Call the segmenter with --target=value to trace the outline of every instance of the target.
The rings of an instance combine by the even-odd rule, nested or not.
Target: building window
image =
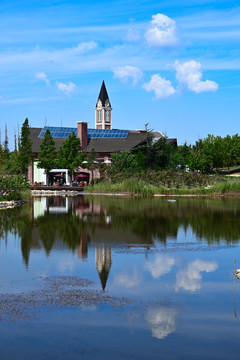
[[[110,113],[107,109],[106,114],[106,122],[109,122],[110,120]]]
[[[98,110],[98,122],[101,122],[101,110]]]

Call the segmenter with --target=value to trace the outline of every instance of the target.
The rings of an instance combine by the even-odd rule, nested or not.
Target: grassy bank
[[[16,192],[5,195],[0,196],[0,201],[8,201],[17,200],[15,201],[21,200],[26,201],[30,201],[32,197],[31,190],[29,189],[25,189],[18,192]]]
[[[146,196],[153,196],[154,194],[171,195],[230,195],[240,196],[240,179],[236,178],[230,178],[218,176],[203,176],[198,174],[196,179],[195,174],[192,179],[190,174],[186,176],[181,174],[176,176],[171,180],[169,179],[155,178],[154,183],[151,178],[145,179],[132,177],[127,179],[119,179],[119,181],[115,180],[111,182],[104,180],[93,186],[89,186],[87,189],[88,192],[109,193],[123,193]]]

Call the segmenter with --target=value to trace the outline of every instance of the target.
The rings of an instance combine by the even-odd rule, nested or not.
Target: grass
[[[32,197],[31,191],[30,189],[27,189],[20,191],[12,194],[5,197],[0,197],[0,201],[6,201],[19,200],[30,201]]]
[[[230,179],[223,177],[213,177],[204,175],[204,183],[200,177],[197,183],[195,178],[192,182],[189,181],[190,177],[184,182],[181,176],[178,180],[175,176],[174,181],[162,182],[157,183],[156,178],[154,184],[148,181],[133,177],[126,179],[121,179],[110,184],[108,181],[103,181],[91,187],[87,187],[87,192],[112,193],[118,193],[147,196],[153,196],[154,194],[171,195],[193,195],[204,196],[208,195],[212,196],[219,195],[240,195],[240,179]]]

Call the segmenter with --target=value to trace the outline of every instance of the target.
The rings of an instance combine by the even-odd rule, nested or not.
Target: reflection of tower
[[[95,258],[96,266],[98,271],[99,277],[101,281],[103,291],[105,289],[109,274],[112,263],[112,250],[110,247],[106,247],[103,245],[101,246],[97,246],[95,250]]]
[[[85,229],[81,235],[80,243],[78,249],[78,259],[83,260],[83,259],[87,259],[88,253],[88,234],[86,230]]]

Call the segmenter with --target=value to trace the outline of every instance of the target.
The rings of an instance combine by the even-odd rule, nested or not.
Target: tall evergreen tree
[[[3,149],[3,156],[4,160],[7,160],[8,157],[10,152],[9,150],[8,143],[9,143],[8,138],[7,125],[5,125],[5,137]]]
[[[75,172],[73,171],[78,168],[78,167],[82,162],[84,157],[84,153],[81,152],[81,148],[80,139],[76,136],[75,132],[71,132],[73,133],[64,141],[63,145],[59,148],[58,155],[58,165],[60,168],[64,168],[68,169],[71,175]]]
[[[44,135],[44,137],[40,146],[39,158],[39,162],[37,166],[39,168],[41,168],[45,170],[47,179],[47,186],[49,183],[49,171],[55,167],[57,154],[56,152],[55,143],[52,137],[51,133],[49,129],[47,129]]]
[[[32,158],[32,142],[30,138],[29,139],[30,133],[28,118],[26,118],[23,124],[21,129],[21,133],[19,151],[20,160],[22,172],[25,176],[27,179],[28,171],[28,166]]]

